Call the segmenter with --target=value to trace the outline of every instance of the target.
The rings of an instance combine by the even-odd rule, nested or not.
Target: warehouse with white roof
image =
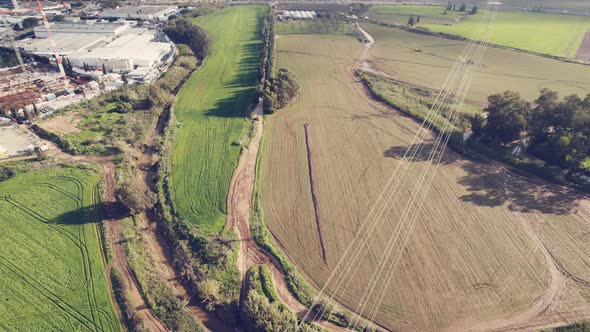
[[[145,67],[147,72],[166,64],[174,57],[175,47],[163,33],[145,28],[134,27],[127,22],[106,23],[98,22],[78,22],[74,23],[54,23],[51,27],[59,55],[66,57],[73,67],[99,69],[105,68],[111,72],[128,72]],[[37,38],[22,41],[20,45],[24,51],[53,59],[53,50],[44,28],[38,28],[34,30]]]

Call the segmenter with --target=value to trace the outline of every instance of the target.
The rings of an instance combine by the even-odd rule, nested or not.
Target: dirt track
[[[249,221],[256,168],[256,164],[259,147],[263,131],[262,103],[259,103],[254,110],[253,115],[256,120],[254,124],[254,134],[248,147],[243,150],[231,180],[227,201],[228,216],[226,222],[227,227],[235,230],[238,236],[239,245],[238,258],[238,266],[243,281],[247,270],[254,265],[264,264],[269,267],[273,276],[275,289],[278,295],[291,311],[301,318],[305,316],[308,308],[298,301],[289,290],[279,264],[273,256],[259,247],[252,238],[250,234]],[[330,322],[322,320],[313,322],[321,327],[330,331],[348,331],[348,329],[338,326]]]

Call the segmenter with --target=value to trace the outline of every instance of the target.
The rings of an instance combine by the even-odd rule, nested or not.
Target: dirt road
[[[121,242],[122,238],[122,226],[119,220],[110,218],[112,214],[106,210],[108,219],[104,221],[109,229],[110,239],[113,252],[112,265],[122,273],[127,285],[129,300],[140,316],[144,317],[144,323],[149,330],[154,331],[169,331],[157,318],[149,308],[142,295],[139,283],[128,264],[124,248]],[[101,201],[108,207],[115,202],[114,189],[114,167],[112,162],[102,162],[101,166],[103,170],[103,177],[105,184],[105,194]]]
[[[243,281],[247,270],[254,265],[265,264],[270,268],[273,276],[275,289],[278,295],[288,308],[301,318],[305,316],[308,308],[296,299],[289,290],[283,272],[275,258],[257,245],[250,235],[249,221],[256,168],[257,157],[263,130],[262,103],[260,102],[253,111],[254,125],[254,133],[249,146],[244,148],[231,180],[227,201],[227,208],[228,216],[226,222],[227,227],[235,230],[240,244],[238,254],[238,266]],[[322,320],[313,323],[329,331],[349,331],[348,329],[338,326],[328,321]]]

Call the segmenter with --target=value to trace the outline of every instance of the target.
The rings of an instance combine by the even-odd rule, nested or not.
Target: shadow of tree
[[[95,223],[101,220],[120,219],[129,216],[129,211],[118,202],[101,202],[93,205],[86,206],[79,209],[68,211],[47,222],[49,223],[67,225],[78,225],[90,223]]]
[[[541,182],[535,179],[528,179],[498,166],[492,166],[474,162],[462,164],[462,168],[468,173],[457,182],[462,185],[472,193],[460,197],[463,201],[472,203],[481,206],[493,207],[508,204],[508,208],[512,211],[525,212],[539,212],[545,214],[552,214],[563,215],[575,212],[579,205],[579,201],[586,198],[584,195],[567,190],[555,185]]]
[[[437,164],[450,164],[457,160],[456,154],[450,153],[444,153],[442,157],[440,156],[441,146],[438,147],[436,152],[433,153],[434,147],[434,143],[420,143],[416,144],[413,144],[409,146],[393,146],[383,152],[383,156],[385,157],[397,159],[406,159],[407,161],[418,162],[422,162],[431,161],[431,160]]]

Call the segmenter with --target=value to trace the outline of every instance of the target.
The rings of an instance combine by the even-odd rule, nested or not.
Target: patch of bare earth
[[[79,133],[81,130],[77,126],[81,119],[81,115],[77,112],[69,112],[65,114],[57,116],[38,122],[38,125],[45,130],[59,134],[72,134]]]

